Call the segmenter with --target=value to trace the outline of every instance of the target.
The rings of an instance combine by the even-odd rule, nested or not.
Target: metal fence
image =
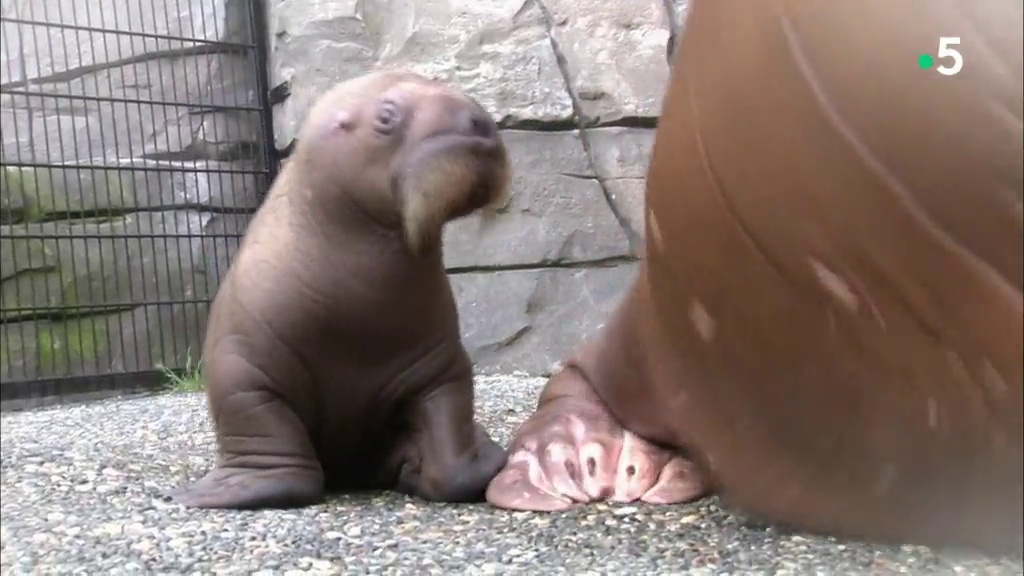
[[[70,396],[153,388],[162,384],[165,369],[182,369],[199,357],[209,303],[251,216],[277,170],[270,117],[264,2],[244,0],[3,0],[0,6],[0,134],[3,140],[0,161],[0,387],[4,409],[56,401]]]

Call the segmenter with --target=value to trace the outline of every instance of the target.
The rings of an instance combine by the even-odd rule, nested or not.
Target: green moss
[[[97,203],[104,203],[108,206],[134,206],[135,202],[133,181],[128,173],[115,170],[103,170],[104,176],[104,200],[97,199]]]
[[[51,296],[51,300],[56,298],[46,293],[47,282],[52,272],[44,268],[42,269],[22,269],[4,280],[0,288],[0,292],[2,300],[2,310],[0,310],[0,319],[7,321],[14,320],[26,314],[31,314],[30,310],[23,309],[44,306],[60,305],[60,301],[54,303],[46,298]]]
[[[69,308],[78,306],[80,302],[77,290],[78,289],[76,280],[74,276],[63,276],[64,270],[61,270],[61,286],[60,295],[61,293],[60,303],[53,303],[64,308]]]
[[[5,167],[7,192],[11,198],[21,197],[22,222],[40,222],[46,213],[40,200],[42,194],[47,194],[52,197],[52,191],[48,192],[47,178],[41,177],[40,173],[36,168],[28,167]]]
[[[7,375],[11,373],[10,360],[7,350],[7,334],[5,334],[5,341],[3,346],[0,346],[0,374]]]
[[[27,187],[23,188],[26,205],[26,220],[30,222],[42,221],[47,213],[54,211],[57,201],[56,194],[52,186],[50,171],[35,169],[32,174],[31,188]]]
[[[107,337],[106,324],[98,319],[92,318],[78,320],[70,324],[71,329],[68,333],[69,350],[73,358],[81,362],[95,362],[101,352],[106,351]]]
[[[5,278],[0,286],[0,294],[2,294],[3,309],[0,313],[2,320],[12,320],[26,313],[20,308],[54,307],[63,308],[72,308],[79,305],[78,284],[71,271],[46,263],[43,258],[36,258],[31,261],[31,265],[23,259],[19,259],[17,268],[11,259],[4,258],[3,268],[11,267],[10,275]],[[29,241],[26,247],[31,253],[35,244]]]
[[[135,181],[130,172],[121,169],[60,167],[46,168],[18,167],[3,167],[5,175],[0,182],[0,192],[5,200],[4,208],[13,222],[30,223],[43,221],[47,215],[87,212],[109,208],[134,207],[137,203],[135,196]]]
[[[36,336],[37,350],[41,372],[61,371],[65,368],[93,364],[107,348],[107,331],[105,323],[101,318],[84,317],[46,323],[38,322]]]
[[[36,238],[26,238],[13,235],[2,239],[2,250],[3,274],[5,278],[10,278],[22,272],[31,270],[40,271],[51,271],[56,269],[56,260],[53,253],[53,241]],[[19,233],[27,228],[19,226]],[[9,227],[11,231],[16,227]]]
[[[42,373],[52,372],[56,372],[56,366],[55,359],[58,354],[58,348],[55,344],[52,332],[52,324],[39,322],[37,325],[36,338],[37,352],[40,368]]]

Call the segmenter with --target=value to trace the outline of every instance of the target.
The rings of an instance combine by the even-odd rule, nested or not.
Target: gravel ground
[[[292,511],[190,511],[162,499],[161,492],[202,475],[212,463],[214,444],[201,394],[167,394],[111,400],[2,415],[2,573],[233,573],[301,571],[319,573],[598,573],[817,573],[1023,574],[1021,559],[1003,560],[940,556],[920,547],[883,547],[794,534],[749,525],[721,510],[712,499],[683,506],[589,506],[564,514],[511,513],[479,505],[434,505],[393,494],[333,497],[323,505]],[[482,378],[479,387],[480,416],[502,443],[532,409],[542,380],[510,376]]]

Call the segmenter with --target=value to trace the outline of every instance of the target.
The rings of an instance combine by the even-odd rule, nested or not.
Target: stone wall
[[[42,21],[66,26],[40,26],[4,20],[0,36],[0,129],[2,140],[0,192],[0,381],[145,370],[160,364],[181,366],[188,355],[197,356],[205,324],[206,306],[238,238],[262,191],[264,175],[220,173],[216,170],[262,169],[258,113],[217,107],[257,106],[252,55],[244,46],[211,44],[206,40],[250,44],[249,0],[3,0],[0,10],[5,19]],[[96,29],[131,31],[135,34],[104,32]],[[75,30],[66,25],[90,27],[92,31]]]
[[[475,217],[453,223],[446,232],[446,258],[461,311],[464,338],[480,372],[548,373],[580,340],[597,330],[634,276],[642,235],[643,180],[668,71],[666,50],[670,35],[682,25],[687,0],[299,0],[270,0],[271,81],[280,100],[274,110],[276,147],[287,151],[311,102],[333,83],[379,68],[407,68],[456,85],[478,99],[500,122],[515,166],[513,193],[507,212],[487,226]]]
[[[3,0],[2,17],[66,25],[43,27],[6,21],[0,34],[0,297],[0,381],[145,370],[161,364],[179,366],[199,352],[206,318],[205,301],[212,296],[265,185],[261,176],[216,171],[262,169],[258,115],[255,111],[219,109],[216,105],[258,107],[250,38],[249,0]],[[506,213],[486,227],[476,217],[457,222],[446,233],[446,258],[461,310],[464,338],[481,372],[547,373],[576,344],[599,327],[635,273],[642,234],[643,178],[667,74],[666,45],[685,15],[685,0],[262,0],[269,10],[275,146],[285,154],[311,101],[333,83],[381,67],[412,69],[461,87],[480,101],[501,123],[515,166],[513,195]],[[96,29],[141,32],[121,35]]]

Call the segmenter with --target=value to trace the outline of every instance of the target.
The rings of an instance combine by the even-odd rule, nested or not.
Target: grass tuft
[[[204,388],[204,383],[202,375],[202,360],[193,361],[190,351],[186,351],[185,366],[180,369],[174,369],[168,368],[162,364],[158,364],[157,368],[164,374],[166,388],[172,392],[185,393],[201,392]]]

